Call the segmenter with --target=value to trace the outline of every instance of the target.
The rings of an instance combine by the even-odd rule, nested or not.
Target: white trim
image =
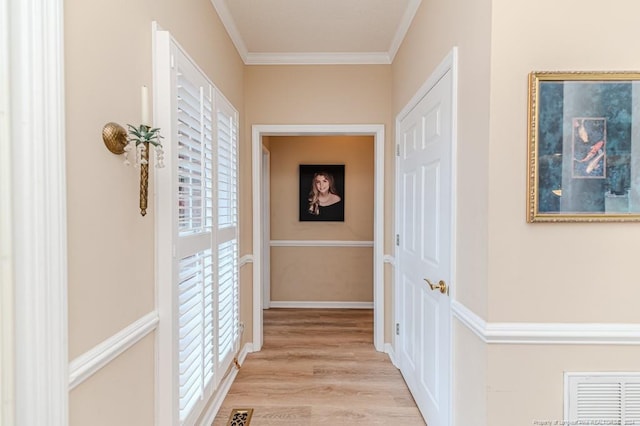
[[[426,95],[446,73],[457,68],[458,64],[458,60],[457,47],[454,47],[434,70],[420,88],[419,88],[411,99],[396,117],[396,123],[398,123],[404,119]],[[457,75],[457,71],[453,76],[455,78]],[[452,95],[456,95],[455,91]],[[456,101],[453,105],[457,105]]]
[[[253,263],[253,255],[249,254],[240,257],[239,262],[239,268],[241,268],[247,264],[249,263]]]
[[[479,316],[465,305],[456,300],[452,299],[451,304],[451,309],[452,317],[457,319],[465,326],[484,342],[487,343],[486,332],[487,322]]]
[[[270,247],[374,247],[374,241],[358,241],[336,240],[270,240]]]
[[[68,424],[67,279],[67,237],[65,145],[63,0],[22,0],[11,2],[10,13],[10,54],[12,181],[14,235],[19,236],[13,240],[15,299],[15,373],[16,425],[64,426]]]
[[[290,308],[299,309],[373,309],[374,306],[373,302],[361,302],[323,301],[271,301],[270,308],[284,308],[288,309]]]
[[[389,63],[392,63],[405,37],[421,3],[421,0],[410,0],[401,22],[397,29],[396,33],[390,47],[388,54],[390,61]]]
[[[473,332],[484,342],[488,344],[528,344],[551,345],[640,345],[640,324],[634,323],[542,323],[520,322],[516,323],[498,322],[487,322],[463,304],[453,300],[451,305],[453,316]]]
[[[244,40],[231,13],[227,7],[224,0],[211,0],[215,10],[245,65],[320,65],[327,64],[362,65],[380,64],[387,65],[392,63],[407,33],[421,3],[421,0],[410,0],[392,40],[388,51],[370,52],[249,52]]]
[[[393,345],[389,343],[385,343],[384,349],[385,348],[384,352],[387,353],[393,365],[397,368],[399,368],[399,365],[396,358],[395,351]]]
[[[391,64],[391,58],[388,52],[334,52],[330,53],[318,52],[284,52],[280,53],[247,53],[245,61],[245,65],[321,65],[330,64],[353,65],[370,65],[379,64],[386,65]]]
[[[396,261],[394,256],[390,255],[384,255],[383,259],[384,263],[389,264],[395,267],[396,265]]]
[[[252,169],[253,233],[253,252],[254,256],[253,279],[253,340],[254,350],[259,351],[262,345],[262,333],[261,258],[262,242],[260,190],[261,168],[262,136],[273,135],[374,135],[375,174],[374,179],[374,242],[373,246],[374,306],[374,346],[376,350],[382,352],[384,348],[384,263],[383,259],[384,231],[384,151],[385,125],[374,124],[346,125],[320,125],[252,125]]]
[[[262,241],[263,246],[262,257],[262,272],[261,276],[262,280],[262,301],[263,309],[269,309],[271,298],[271,251],[270,247],[271,237],[271,214],[270,210],[271,198],[271,162],[270,151],[262,144],[262,158],[261,197],[262,219],[261,223]]]
[[[12,224],[11,146],[10,125],[10,89],[9,67],[10,59],[9,8],[7,0],[0,0],[0,373],[0,424],[10,425],[15,424],[15,403],[14,380],[15,350],[14,296],[13,259],[12,245],[13,237],[11,228]]]
[[[207,426],[212,425],[218,412],[220,409],[228,392],[238,373],[238,369],[232,366],[232,369],[223,382],[220,383],[215,395],[209,407],[203,416],[199,426]],[[238,361],[242,367],[248,353],[253,352],[253,347],[251,343],[246,343],[243,348],[238,357]]]
[[[150,333],[156,329],[159,321],[158,313],[154,311],[144,316],[83,354],[71,361],[69,365],[69,390],[71,390],[108,364],[121,354],[141,340]]]
[[[177,287],[172,285],[177,275],[173,267],[173,258],[174,254],[173,237],[177,231],[177,215],[174,208],[172,195],[176,185],[166,168],[160,173],[154,173],[155,185],[155,246],[155,307],[160,318],[155,341],[155,426],[173,425],[178,423],[178,380],[175,366],[178,361],[178,351],[173,339],[177,334],[177,324],[172,319],[179,315],[173,302],[177,297]],[[153,125],[162,128],[166,135],[173,135],[172,104],[173,100],[169,88],[172,82],[171,69],[173,62],[172,44],[171,34],[163,29],[154,21],[152,25],[153,95]],[[172,158],[173,145],[169,143],[164,146],[166,158]]]
[[[0,424],[15,424],[14,415],[14,353],[15,349],[14,340],[14,283],[12,269],[13,260],[12,245],[12,216],[11,153],[10,118],[10,94],[9,65],[10,61],[9,9],[7,0],[0,0],[0,7],[0,373]]]
[[[232,15],[228,9],[224,0],[211,0],[215,10],[220,18],[222,23],[226,30],[241,58],[246,65],[247,62],[248,50],[234,20]]]

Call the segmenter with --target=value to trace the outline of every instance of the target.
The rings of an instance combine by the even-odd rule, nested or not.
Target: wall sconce
[[[164,138],[159,134],[160,128],[153,128],[146,124],[140,124],[138,127],[128,124],[128,131],[120,125],[113,122],[109,122],[103,127],[102,136],[104,142],[108,150],[114,154],[119,155],[124,154],[124,165],[131,165],[128,156],[130,152],[135,150],[135,166],[140,168],[140,212],[142,216],[146,216],[148,195],[149,161],[149,150],[152,145],[155,149],[156,155],[156,167],[160,168],[164,166],[164,153],[160,139]],[[148,96],[148,91],[146,86],[142,86],[142,123],[149,123]]]

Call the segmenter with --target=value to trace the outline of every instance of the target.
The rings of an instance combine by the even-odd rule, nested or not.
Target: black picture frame
[[[299,167],[299,221],[304,222],[344,222],[345,210],[345,164],[301,164]],[[313,183],[316,177],[325,180],[329,187],[328,193],[334,194],[330,196],[323,196],[332,203],[327,205],[322,205],[322,201],[318,202],[317,196],[314,198]]]

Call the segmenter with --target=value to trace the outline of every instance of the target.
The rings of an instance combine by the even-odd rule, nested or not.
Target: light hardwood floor
[[[262,351],[248,355],[215,420],[213,426],[225,426],[232,408],[254,408],[250,426],[375,425],[425,425],[400,373],[392,364],[386,354],[376,352],[373,346],[373,312],[369,310],[347,310],[272,309],[264,311],[264,343]]]

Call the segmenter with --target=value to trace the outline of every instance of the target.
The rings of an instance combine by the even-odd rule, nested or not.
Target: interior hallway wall
[[[270,65],[268,66],[248,66],[245,71],[245,135],[251,135],[251,125],[256,124],[385,124],[385,170],[392,170],[395,157],[391,130],[391,65]],[[393,249],[392,241],[393,225],[392,219],[393,173],[388,171],[385,175],[385,244],[384,253],[391,253]],[[385,342],[391,341],[392,299],[388,297],[385,300]],[[244,140],[247,147],[251,147],[251,140],[249,136]],[[243,174],[243,179],[251,180],[250,169],[248,174]],[[386,292],[391,282],[385,280]]]
[[[154,19],[180,43],[243,116],[243,64],[209,0],[183,2],[174,0],[116,0],[108,2],[92,0],[65,0],[64,11],[67,163],[69,356],[71,361],[155,309],[154,265],[154,220],[153,177],[165,169],[151,169],[149,211],[144,218],[139,213],[139,170],[122,165],[123,158],[109,153],[101,139],[102,126],[111,120],[122,125],[139,123],[141,116],[141,86],[146,85],[153,94],[152,67],[152,37],[151,24]],[[70,392],[70,426],[154,425],[155,359],[154,333],[145,338]],[[241,212],[250,208],[241,205]],[[249,161],[245,155],[240,161]]]
[[[638,70],[640,63],[632,44],[640,35],[640,29],[633,18],[640,10],[636,1],[624,0],[606,8],[597,0],[556,2],[546,0],[533,6],[525,1],[497,0],[465,1],[424,0],[393,66],[394,110],[396,114],[452,47],[459,47],[458,128],[458,161],[457,274],[452,297],[485,321],[518,325],[558,323],[582,325],[592,323],[639,323],[640,315],[634,305],[640,294],[635,278],[635,248],[640,230],[632,224],[611,223],[589,224],[527,224],[525,220],[527,165],[527,76],[530,71],[615,70]],[[568,371],[610,371],[639,370],[631,360],[640,358],[638,345],[516,345],[488,343],[454,318],[454,420],[456,425],[510,426],[516,424],[531,424],[535,420],[563,421],[563,372]],[[607,292],[602,283],[610,283],[616,290]],[[606,38],[594,29],[607,27]]]
[[[300,241],[311,240],[355,241],[373,242],[374,174],[374,139],[370,136],[270,136],[269,141],[271,157],[271,213],[271,240]],[[373,302],[373,249],[369,247],[271,247],[271,301],[302,301]],[[343,164],[345,168],[345,189],[344,194],[345,220],[341,222],[311,222],[299,221],[299,168],[300,164]]]

